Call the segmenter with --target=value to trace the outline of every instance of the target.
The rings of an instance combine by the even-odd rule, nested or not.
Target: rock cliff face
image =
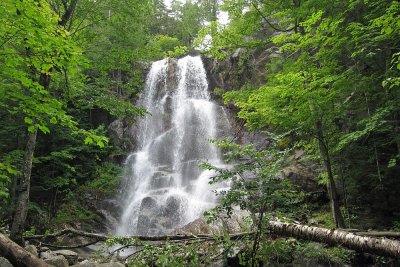
[[[247,84],[258,85],[265,81],[265,66],[270,60],[271,56],[276,55],[273,48],[263,49],[255,49],[251,50],[242,48],[238,48],[234,54],[222,60],[218,60],[208,57],[203,57],[203,61],[206,69],[209,82],[209,88],[212,93],[216,88],[220,88],[226,91],[235,90],[239,90],[243,85]]]
[[[257,87],[263,84],[269,78],[265,68],[267,64],[272,64],[280,58],[278,48],[270,46],[265,48],[251,49],[238,48],[234,54],[222,60],[218,60],[208,57],[202,57],[207,74],[210,92],[216,101],[223,102],[222,98],[222,94],[227,91],[239,90],[244,86],[249,85]],[[298,187],[308,192],[320,192],[326,190],[318,184],[316,178],[318,175],[319,167],[306,160],[304,151],[295,151],[289,159],[287,166],[282,170],[281,174],[282,178],[291,180]],[[244,125],[244,121],[237,117],[238,108],[231,103],[227,103],[226,106],[230,119],[233,131],[233,135],[238,143],[245,144],[253,144],[260,148],[264,147],[268,143],[269,137],[258,131],[248,131]]]

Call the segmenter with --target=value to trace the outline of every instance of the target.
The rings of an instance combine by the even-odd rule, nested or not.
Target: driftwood
[[[29,252],[24,249],[14,242],[7,237],[0,233],[0,255],[6,258],[16,267],[52,267]]]

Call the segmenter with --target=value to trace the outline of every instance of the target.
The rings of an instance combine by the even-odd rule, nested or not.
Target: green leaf
[[[50,133],[50,129],[46,126],[41,124],[36,124],[36,125],[40,130],[41,131],[46,134],[49,133]]]
[[[25,123],[30,124],[34,123],[32,122],[34,121],[30,118],[26,117],[24,119]]]
[[[105,146],[103,141],[98,141],[97,144],[100,148],[103,148]]]
[[[384,27],[384,32],[387,34],[391,34],[393,31],[394,30],[390,27],[386,27],[385,29]]]
[[[88,136],[88,137],[85,138],[84,143],[87,144],[92,144],[93,143],[93,139],[92,138]]]
[[[28,131],[31,133],[34,133],[36,129],[35,126],[32,125],[28,127]]]

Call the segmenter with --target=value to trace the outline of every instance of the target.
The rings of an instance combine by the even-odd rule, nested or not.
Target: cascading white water
[[[147,235],[164,234],[201,216],[202,212],[214,206],[216,199],[212,187],[208,182],[212,172],[203,170],[198,167],[200,161],[206,160],[213,164],[221,165],[220,152],[207,139],[220,137],[221,132],[229,131],[229,123],[223,109],[211,101],[205,71],[200,57],[187,56],[175,62],[170,59],[161,60],[153,63],[147,78],[144,92],[138,103],[150,113],[138,122],[136,143],[138,147],[137,152],[130,154],[126,161],[125,190],[122,206],[123,211],[117,231],[118,235],[138,234]]]

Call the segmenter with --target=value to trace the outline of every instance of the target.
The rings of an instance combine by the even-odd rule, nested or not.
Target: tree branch
[[[277,31],[282,32],[289,32],[294,30],[296,28],[294,27],[293,27],[289,29],[280,29],[274,26],[266,17],[257,6],[253,1],[251,3],[252,5],[255,9],[265,21],[270,27]]]

